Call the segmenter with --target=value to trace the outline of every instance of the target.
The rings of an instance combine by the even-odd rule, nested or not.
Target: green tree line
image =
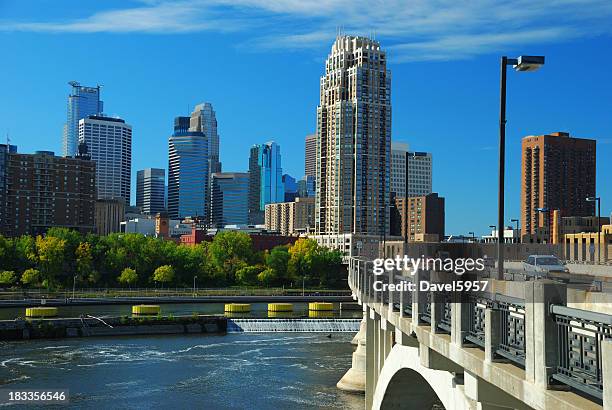
[[[292,245],[278,246],[269,251],[257,252],[253,249],[251,238],[245,233],[233,231],[219,232],[211,242],[203,242],[195,246],[188,246],[138,234],[113,234],[106,236],[86,235],[64,228],[51,228],[45,236],[8,238],[0,236],[0,288],[19,287],[70,288],[75,280],[78,286],[103,287],[191,286],[196,275],[198,287],[219,287],[240,285],[274,287],[281,286],[302,286],[328,288],[342,287],[346,274],[341,262],[341,253],[319,246],[314,240],[301,238]]]

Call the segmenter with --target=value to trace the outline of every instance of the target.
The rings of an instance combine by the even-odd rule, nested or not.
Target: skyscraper
[[[399,142],[392,142],[391,155],[391,165],[390,192],[395,193],[397,197],[403,197],[424,196],[432,193],[432,157],[431,153],[421,152],[409,152],[407,143]]]
[[[219,152],[219,136],[217,130],[217,125],[216,114],[211,104],[209,103],[203,103],[195,106],[195,108],[191,115],[189,131],[196,132],[202,132],[207,139],[208,147],[209,174],[221,172],[221,166]]]
[[[391,130],[391,76],[386,67],[386,53],[382,51],[378,42],[367,38],[341,35],[337,37],[326,62],[325,74],[320,80],[320,104],[317,109],[316,223],[316,233],[323,235],[345,233],[383,235],[389,228],[389,189]]]
[[[287,202],[294,201],[298,194],[298,186],[295,178],[288,174],[284,174],[282,177],[282,181],[284,188],[284,201]]]
[[[78,153],[79,130],[79,121],[91,115],[97,115],[103,113],[103,103],[100,99],[100,86],[92,87],[81,86],[77,81],[72,81],[68,83],[72,87],[67,104],[67,121],[64,125],[62,147],[62,156],[74,156]]]
[[[549,135],[531,136],[523,137],[522,142],[521,213],[522,235],[530,235],[533,241],[550,241],[550,219],[554,210],[560,210],[561,216],[590,216],[595,214],[595,202],[587,202],[586,198],[596,195],[596,140],[573,138],[566,132],[556,132]]]
[[[131,185],[132,130],[131,125],[126,124],[123,119],[107,117],[100,115],[91,115],[79,121],[79,142],[85,144],[92,159],[96,164],[96,182],[98,199],[122,199],[126,205],[130,205]]]
[[[272,141],[264,144],[253,146],[250,151],[249,168],[249,173],[250,177],[249,184],[249,223],[254,224],[264,224],[264,217],[265,205],[271,203],[284,202],[284,189],[282,179],[281,154],[279,145]]]
[[[206,208],[209,204],[207,190],[210,190],[209,179],[208,148],[207,139],[202,131],[190,131],[190,117],[176,117],[174,123],[174,131],[169,141],[168,190],[167,205],[169,218],[198,217],[206,217],[208,213]]]
[[[211,226],[221,228],[227,225],[244,225],[248,224],[248,203],[249,173],[242,173],[224,172],[222,173],[213,173],[211,187]]]
[[[150,214],[150,215],[165,211],[165,170],[156,168],[146,168],[137,172],[136,206],[140,207],[144,214]]]
[[[305,137],[305,170],[304,175],[309,176],[316,177],[316,140],[317,134],[312,134]]]

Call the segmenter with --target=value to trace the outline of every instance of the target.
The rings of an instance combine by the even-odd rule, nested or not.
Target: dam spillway
[[[275,319],[264,319],[243,318],[239,319],[228,319],[227,324],[227,333],[248,332],[325,332],[329,333],[338,332],[356,332],[359,330],[361,319],[342,319],[338,318],[320,319],[301,319],[297,318]]]

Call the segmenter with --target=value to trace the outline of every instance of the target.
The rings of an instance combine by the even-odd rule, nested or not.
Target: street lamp
[[[516,71],[534,71],[540,68],[544,64],[545,56],[521,56],[517,58],[509,58],[506,56],[501,56],[500,98],[499,149],[499,176],[498,199],[498,275],[497,279],[503,279],[504,275],[503,264],[503,248],[504,214],[504,196],[505,152],[505,137],[506,115],[506,80],[507,66],[511,64]]]
[[[550,222],[550,212],[549,208],[536,208],[536,212],[539,212],[545,214],[546,222],[545,226],[548,232],[548,238],[547,240],[550,245],[551,241]]]
[[[193,295],[195,298],[196,294],[196,283],[197,275],[194,275],[193,280]]]
[[[597,235],[598,240],[597,244],[598,248],[598,263],[601,263],[601,259],[600,257],[602,245],[601,247],[601,228],[600,211],[601,197],[587,197],[586,200],[588,202],[592,202],[597,201],[597,206],[598,210],[597,215],[598,215],[597,220],[597,229],[598,237]]]
[[[511,219],[511,222],[515,222],[516,224],[516,229],[518,237],[517,237],[519,244],[521,241],[520,232],[519,223],[519,219]]]
[[[76,281],[77,275],[74,275],[73,278],[73,285],[72,298],[74,301],[75,297],[75,293]]]

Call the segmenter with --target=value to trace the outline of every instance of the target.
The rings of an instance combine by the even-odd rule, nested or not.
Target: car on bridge
[[[540,277],[547,277],[549,273],[560,272],[569,273],[569,269],[554,255],[530,255],[523,263],[523,270],[527,276],[539,278]]]

